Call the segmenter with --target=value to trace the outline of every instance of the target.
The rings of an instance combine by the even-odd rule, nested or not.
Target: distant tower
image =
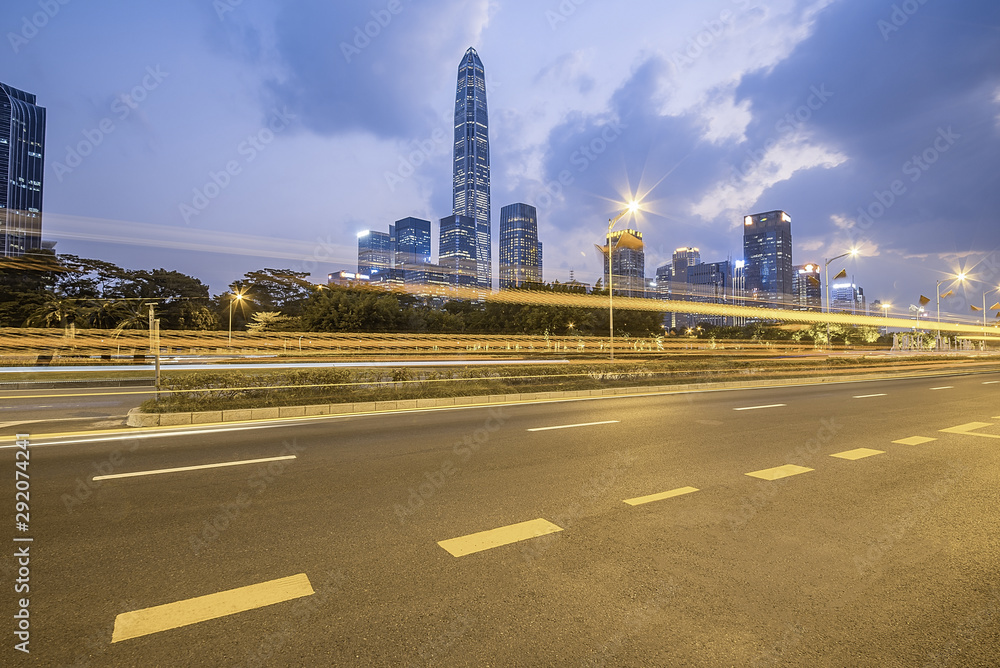
[[[469,48],[459,66],[455,110],[455,135],[453,177],[453,215],[466,216],[474,220],[476,225],[476,241],[477,281],[480,288],[492,289],[490,185],[490,170],[487,99],[484,67],[475,49]]]
[[[535,207],[519,203],[506,206],[501,209],[499,254],[500,258],[500,289],[523,287],[525,283],[542,283],[542,245],[538,242],[537,221],[537,213]]]
[[[366,275],[371,277],[372,282],[388,281],[393,264],[389,234],[382,232],[368,230],[358,235],[358,274]]]
[[[813,263],[793,267],[793,310],[818,311],[822,310],[822,297],[820,265]]]
[[[746,289],[753,298],[766,301],[779,308],[792,301],[793,281],[791,218],[785,211],[778,211],[748,215],[744,220],[744,257],[746,265]]]
[[[0,257],[18,257],[41,248],[42,208],[46,118],[46,109],[36,105],[36,96],[0,83],[0,194]]]

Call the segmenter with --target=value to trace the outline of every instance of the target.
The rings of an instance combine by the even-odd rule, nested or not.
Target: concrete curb
[[[829,376],[804,379],[774,379],[750,381],[730,381],[572,391],[527,393],[523,394],[436,398],[354,403],[332,404],[188,413],[173,413],[153,414],[143,413],[137,408],[130,410],[126,422],[128,427],[150,427],[251,421],[326,415],[337,416],[458,406],[489,405],[604,397],[638,396],[656,394],[672,394],[715,390],[742,389],[906,379],[957,374],[951,373],[906,374],[883,376],[860,375],[846,376]]]

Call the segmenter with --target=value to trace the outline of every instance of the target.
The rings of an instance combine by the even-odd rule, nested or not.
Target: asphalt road
[[[87,387],[83,388],[16,390],[0,391],[0,437],[10,437],[17,433],[34,431],[48,433],[72,432],[77,430],[109,428],[122,425],[129,411],[154,395],[154,390],[137,387],[118,387],[100,388]]]
[[[30,536],[30,656],[14,650],[16,560],[7,555],[0,566],[7,593],[2,665],[151,666],[510,666],[997,666],[1000,654],[1000,374],[992,374],[318,419],[252,426],[38,439],[30,445],[31,523],[27,533],[14,530],[15,447],[0,450],[11,538]],[[93,477],[275,458],[265,462],[93,481]],[[774,481],[746,475],[789,465],[809,470]],[[476,541],[454,539],[532,521],[524,533],[487,534]],[[641,498],[678,490],[657,501]]]

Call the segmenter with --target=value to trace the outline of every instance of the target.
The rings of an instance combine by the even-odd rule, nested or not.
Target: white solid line
[[[732,410],[739,411],[744,411],[764,409],[782,407],[788,406],[785,404],[774,404],[772,405],[757,406],[749,407],[735,408]]]
[[[954,386],[945,386],[943,387],[937,387],[931,388],[929,389],[933,391],[938,390],[954,389]]]
[[[573,428],[618,423],[621,421],[615,420],[611,420],[607,421],[566,425],[526,429],[530,432],[535,432],[553,430]]]
[[[869,395],[863,395],[855,396],[852,398],[858,399],[871,398],[887,396],[887,394],[873,394]]]
[[[95,481],[152,475],[216,468],[262,463],[292,459],[296,459],[296,455],[289,455],[275,457],[229,462],[164,469],[97,476],[91,479]]]
[[[989,382],[984,382],[983,385],[989,385],[996,384],[1000,384],[1000,381],[987,381]]]

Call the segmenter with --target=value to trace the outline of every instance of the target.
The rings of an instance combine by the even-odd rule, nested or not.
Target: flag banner
[[[979,307],[972,305],[971,307],[972,311],[977,312],[983,311],[983,309]]]
[[[941,299],[946,298],[951,296],[955,293],[954,292],[953,290],[949,290],[949,291],[945,293],[940,295]]]
[[[834,280],[836,280],[847,277],[847,274],[846,269],[842,269],[834,278]]]
[[[931,299],[925,296],[921,295],[919,300],[921,306],[925,306],[931,302]]]

